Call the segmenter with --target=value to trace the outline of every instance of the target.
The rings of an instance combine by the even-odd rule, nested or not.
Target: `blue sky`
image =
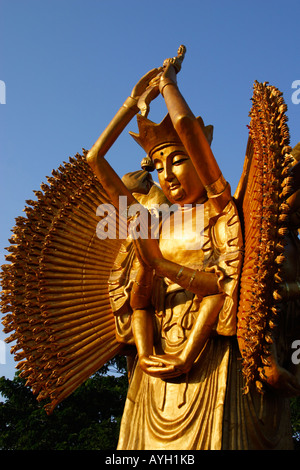
[[[195,114],[202,116],[206,124],[214,124],[213,151],[226,178],[234,191],[241,175],[247,139],[247,126],[254,80],[267,81],[281,90],[287,103],[292,147],[300,140],[300,105],[292,103],[292,82],[300,79],[299,0],[262,0],[258,1],[218,0],[153,0],[149,2],[141,0],[0,0],[0,79],[6,84],[6,104],[0,104],[0,189],[1,193],[0,262],[4,263],[5,247],[16,217],[22,214],[26,199],[34,198],[33,190],[38,190],[41,183],[51,171],[83,148],[89,149],[130,93],[134,85],[143,74],[154,67],[160,66],[165,58],[175,56],[179,45],[186,44],[187,52],[178,80],[179,86]],[[128,130],[136,131],[136,124],[132,121],[106,157],[120,175],[138,169],[144,154],[128,134]],[[167,112],[160,96],[153,105],[149,118],[159,122]],[[7,348],[6,365],[0,364],[0,374],[12,377],[14,365]]]

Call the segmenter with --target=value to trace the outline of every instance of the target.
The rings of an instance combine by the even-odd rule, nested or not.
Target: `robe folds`
[[[204,205],[204,219],[203,242],[198,252],[188,252],[186,258],[188,267],[217,274],[219,286],[226,296],[211,335],[188,373],[172,379],[164,380],[150,376],[141,370],[137,355],[130,373],[130,382],[120,429],[118,450],[162,450],[291,449],[288,402],[273,392],[261,395],[254,389],[245,396],[241,365],[241,359],[236,336],[236,320],[238,300],[238,286],[243,256],[243,244],[240,220],[234,203],[231,199],[222,214],[216,214],[209,199]],[[168,279],[155,277],[152,296],[154,339],[154,354],[178,354],[184,347],[197,316],[201,314],[202,298],[173,283]],[[125,243],[116,262],[111,278],[110,291],[112,307],[115,314],[118,341],[133,345],[134,341],[131,331],[131,314],[129,304],[130,291],[135,275],[135,266],[127,261],[133,254],[131,245]],[[162,255],[176,262],[176,250],[168,251],[168,247],[162,243]],[[182,245],[178,251],[182,253]]]

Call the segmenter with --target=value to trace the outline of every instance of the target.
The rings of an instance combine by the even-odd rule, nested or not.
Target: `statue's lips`
[[[180,184],[174,184],[176,185],[171,185],[169,188],[170,191],[178,189],[180,186]]]

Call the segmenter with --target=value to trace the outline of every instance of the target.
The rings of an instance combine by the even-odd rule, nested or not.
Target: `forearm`
[[[202,272],[186,267],[180,265],[164,258],[154,259],[153,266],[157,275],[161,277],[166,277],[175,283],[192,292],[201,296],[213,295],[219,293],[218,279],[215,273]]]
[[[224,302],[225,294],[219,294],[206,297],[201,301],[199,312],[190,334],[186,342],[182,355],[182,359],[188,369],[191,367],[205,345],[210,336]]]
[[[136,199],[132,195],[116,172],[113,169],[106,159],[102,157],[97,157],[95,161],[91,166],[95,175],[105,190],[110,200],[114,206],[118,209],[119,207],[119,196],[126,196],[126,201],[127,207],[133,203],[137,203]]]
[[[106,128],[102,133],[88,153],[87,156],[87,160],[92,169],[96,169],[98,160],[99,158],[104,157],[107,152],[122,132],[127,125],[140,109],[137,106],[137,100],[129,96],[116,114],[112,120]]]
[[[132,91],[130,96],[126,100],[115,116],[88,153],[87,158],[88,162],[94,171],[97,167],[99,159],[103,157],[133,117],[139,112],[139,108],[138,104],[139,100],[143,95],[152,79],[162,71],[159,69],[153,69],[143,76],[135,86]],[[153,99],[152,94],[151,97]]]
[[[103,158],[109,149],[113,144],[126,126],[138,111],[135,98],[129,97],[120,109],[107,127],[87,154],[87,162],[91,168],[110,198],[115,207],[118,207],[119,201],[119,196],[127,196],[127,206],[136,201],[132,195],[127,189],[121,179],[105,159]]]
[[[147,357],[153,353],[153,310],[151,304],[153,274],[153,270],[141,265],[141,266],[137,273],[135,281],[134,281],[131,293],[130,305],[133,310],[132,319],[132,328],[133,334],[139,357]]]
[[[194,165],[195,169],[199,176],[202,183],[207,191],[208,197],[212,199],[213,204],[218,212],[221,213],[231,197],[230,187],[224,179],[205,134],[202,125],[192,112],[183,97],[177,86],[174,71],[168,69],[165,76],[161,77],[160,90],[165,100],[173,125]]]
[[[179,89],[177,85],[173,80],[169,79],[161,79],[160,91],[164,99],[170,116],[173,124],[175,128],[183,117],[187,117],[191,119],[195,119],[195,117],[184,98]]]
[[[165,100],[167,108],[171,118],[173,125],[189,155],[204,185],[209,185],[218,179],[221,175],[221,171],[212,152],[209,144],[202,129],[200,124],[188,106],[176,84],[170,80],[166,80],[166,85],[161,87],[161,91]]]
[[[152,312],[150,308],[145,309],[137,309],[133,311],[132,318],[132,327],[134,338],[138,353],[139,357],[152,355],[153,351],[153,325]]]

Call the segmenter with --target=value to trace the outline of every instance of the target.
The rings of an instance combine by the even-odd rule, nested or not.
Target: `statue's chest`
[[[209,230],[204,211],[201,207],[199,210],[193,209],[189,211],[179,211],[171,214],[169,218],[165,220],[161,227],[159,244],[163,257],[181,265],[194,268],[201,269],[205,260],[209,254],[207,250],[207,245],[210,238],[208,231]]]

